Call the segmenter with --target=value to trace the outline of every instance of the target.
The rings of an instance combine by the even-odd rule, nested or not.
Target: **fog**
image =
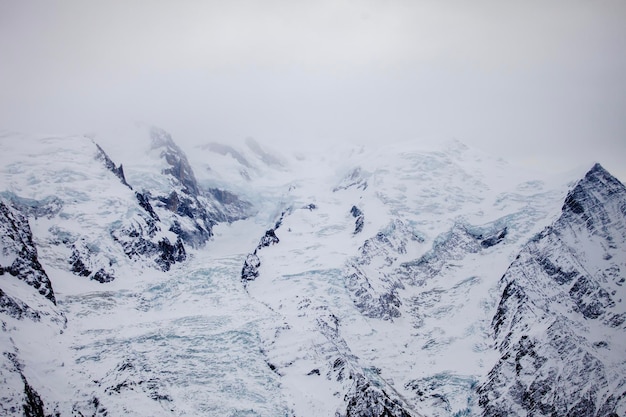
[[[42,133],[87,133],[129,120],[155,124],[171,132],[176,140],[187,145],[207,141],[230,142],[250,137],[274,146],[306,149],[339,141],[373,145],[393,141],[455,138],[515,162],[550,171],[566,170],[599,161],[624,182],[626,173],[626,3],[619,1],[430,2],[424,1],[210,1],[96,2],[66,1],[16,2],[0,0],[0,129]]]

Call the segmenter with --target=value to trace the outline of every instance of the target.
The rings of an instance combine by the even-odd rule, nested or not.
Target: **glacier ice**
[[[8,415],[30,414],[175,416],[190,415],[316,416],[603,415],[624,414],[624,282],[626,237],[624,187],[597,164],[576,184],[529,175],[457,142],[427,151],[403,143],[379,150],[349,149],[310,155],[282,155],[250,139],[240,146],[213,143],[184,151],[165,130],[145,126],[114,138],[69,136],[34,137],[0,143],[3,212],[0,296],[2,362],[1,410]],[[25,280],[6,272],[17,259],[36,259],[40,268],[22,268]]]

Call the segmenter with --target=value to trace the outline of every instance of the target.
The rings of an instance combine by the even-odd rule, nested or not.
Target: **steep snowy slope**
[[[35,137],[6,133],[2,137],[0,153],[1,163],[2,253],[0,271],[3,276],[18,279],[1,281],[3,336],[3,374],[15,381],[23,380],[22,388],[16,391],[17,383],[6,394],[4,404],[19,414],[23,404],[47,414],[59,412],[65,416],[73,412],[87,413],[106,408],[99,402],[106,390],[88,389],[95,379],[92,372],[101,369],[102,363],[92,362],[94,370],[76,356],[83,339],[102,323],[87,313],[111,306],[106,303],[88,301],[109,298],[111,294],[162,276],[158,271],[167,271],[188,257],[183,241],[196,246],[206,241],[217,223],[245,215],[250,206],[226,191],[216,190],[226,203],[207,197],[197,185],[184,154],[164,131],[153,129],[145,137],[129,142],[136,145],[144,139],[154,152],[143,157],[154,161],[144,179],[155,188],[149,189],[140,181],[141,193],[122,166],[115,163],[100,145],[90,138],[57,136]],[[74,315],[70,308],[76,296],[83,306]],[[132,315],[121,309],[117,326]],[[56,288],[61,288],[62,297],[55,297]],[[70,323],[66,330],[64,312]],[[116,285],[100,286],[114,281]],[[34,372],[38,378],[29,378]]]
[[[23,345],[24,336],[33,331],[49,336],[64,329],[65,319],[56,306],[56,298],[49,278],[39,261],[37,251],[27,219],[11,202],[0,200],[0,278],[0,317],[2,321],[2,331],[0,335],[0,345],[3,354],[0,358],[0,379],[2,383],[0,390],[0,411],[5,415],[42,415],[43,407],[40,395],[34,387],[38,378],[37,369],[25,368],[21,359],[23,346],[30,348],[26,355],[39,357],[39,350],[45,351],[48,347],[45,339],[37,340],[34,346]]]
[[[0,142],[0,231],[3,237],[0,259],[0,290],[2,410],[7,415],[300,416],[604,415],[624,414],[624,284],[626,233],[624,187],[598,165],[577,183],[584,173],[546,180],[454,141],[429,147],[407,143],[376,149],[342,146],[314,154],[282,154],[250,139],[238,145],[214,142],[184,150],[162,129],[140,126],[121,131],[80,137],[28,137],[5,133]]]
[[[624,282],[626,278],[626,188],[597,163],[568,194],[563,206],[561,215],[555,222],[533,238],[523,249],[502,278],[501,285],[504,289],[492,326],[501,358],[490,373],[488,382],[481,387],[481,399],[486,415],[581,415],[596,416],[623,415],[626,411],[626,311]]]
[[[268,357],[283,381],[297,415],[383,415],[385,408],[390,415],[451,415],[461,412],[480,413],[475,387],[497,359],[488,341],[490,315],[497,302],[497,283],[523,243],[549,218],[564,196],[564,187],[556,193],[539,182],[520,181],[505,163],[472,151],[453,141],[447,148],[431,151],[412,150],[403,146],[372,154],[357,151],[300,161],[301,180],[291,183],[283,198],[282,214],[243,265],[242,277],[251,295],[284,316],[283,328],[269,339]]]

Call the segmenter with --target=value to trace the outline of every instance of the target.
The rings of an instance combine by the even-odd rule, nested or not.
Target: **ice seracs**
[[[345,147],[334,152],[289,155],[252,140],[237,144],[211,140],[189,151],[164,130],[141,125],[116,135],[24,137],[6,133],[0,143],[0,317],[1,323],[0,410],[8,415],[100,415],[177,416],[181,415],[330,416],[586,415],[607,416],[624,414],[626,385],[624,374],[626,203],[624,186],[597,164],[583,178],[541,179],[455,141],[428,149],[408,143],[373,150]]]

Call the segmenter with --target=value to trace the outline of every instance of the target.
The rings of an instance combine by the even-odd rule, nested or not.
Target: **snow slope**
[[[587,411],[600,415],[623,411],[623,332],[624,210],[623,186],[598,166],[577,183],[583,172],[560,178],[541,178],[455,141],[426,147],[409,142],[379,149],[340,146],[313,154],[282,154],[250,139],[240,145],[210,143],[185,151],[162,129],[140,126],[119,132],[77,137],[28,137],[6,132],[0,141],[2,207],[4,211],[1,292],[3,409],[7,415],[141,415],[370,416],[535,415]],[[31,268],[17,274],[7,272],[16,259],[30,259]],[[571,376],[594,374],[599,378],[582,386]],[[6,237],[31,234],[31,242]],[[537,287],[534,276],[552,283]],[[585,365],[569,370],[568,361]]]

